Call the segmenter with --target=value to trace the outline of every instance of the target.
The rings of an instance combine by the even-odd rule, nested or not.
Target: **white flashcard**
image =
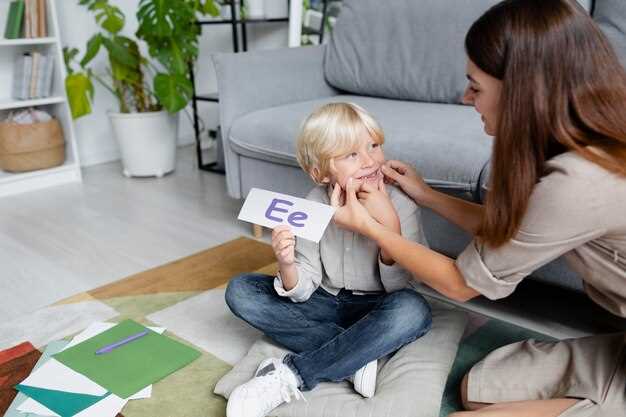
[[[295,235],[314,242],[319,242],[334,213],[335,209],[331,206],[279,193],[253,188],[248,195],[239,214],[238,219],[271,228],[281,225],[288,225]]]

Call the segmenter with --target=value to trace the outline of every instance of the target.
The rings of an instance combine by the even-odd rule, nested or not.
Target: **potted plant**
[[[174,170],[176,153],[177,113],[186,107],[193,95],[193,87],[190,79],[189,68],[197,58],[200,27],[195,24],[197,14],[217,16],[220,12],[213,0],[140,0],[137,11],[138,29],[135,34],[136,40],[121,34],[126,20],[122,11],[107,0],[80,0],[79,4],[85,6],[94,13],[96,22],[100,30],[88,40],[85,52],[76,69],[76,62],[79,51],[75,48],[64,48],[64,56],[68,74],[65,82],[73,118],[78,118],[91,113],[94,93],[94,80],[113,94],[119,104],[119,111],[108,112],[115,136],[119,143],[125,176],[161,176]],[[108,60],[105,74],[97,73],[90,65],[100,51],[106,52]],[[145,42],[148,57],[143,54],[137,40]]]

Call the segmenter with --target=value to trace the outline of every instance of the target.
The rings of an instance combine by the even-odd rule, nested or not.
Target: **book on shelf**
[[[32,52],[32,69],[30,83],[29,94],[29,98],[34,98],[36,93],[36,89],[38,76],[40,69],[39,67],[41,58],[41,54],[38,52]]]
[[[7,39],[15,39],[19,38],[22,34],[22,25],[24,18],[24,11],[25,5],[23,0],[17,0],[11,2],[9,7],[9,11],[6,22],[5,29],[4,37]]]
[[[24,35],[25,38],[40,38],[48,36],[48,26],[46,16],[47,16],[46,5],[46,0],[21,0],[24,5],[23,19]]]
[[[38,0],[37,6],[38,10],[38,32],[40,37],[47,37],[47,22],[46,15],[47,17],[46,4],[46,0]]]
[[[44,55],[37,51],[23,54],[14,64],[14,72],[12,94],[13,98],[23,100],[49,97],[51,93],[52,81],[52,77],[54,69],[54,58],[50,55]]]

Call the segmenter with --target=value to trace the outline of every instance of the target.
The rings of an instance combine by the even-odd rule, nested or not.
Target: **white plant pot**
[[[282,18],[286,18],[288,15],[288,9],[287,0],[264,0],[264,12],[265,18],[271,19]]]
[[[122,113],[108,112],[115,136],[119,145],[122,158],[124,176],[128,177],[135,176],[152,176],[161,177],[175,169],[178,122],[178,115],[172,115],[165,111],[157,112],[135,113]]]
[[[245,4],[247,8],[247,17],[252,19],[257,18],[264,18],[264,0],[245,0]]]

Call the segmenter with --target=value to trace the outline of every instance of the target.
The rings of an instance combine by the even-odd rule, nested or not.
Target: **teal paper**
[[[103,396],[97,396],[59,391],[27,386],[21,384],[14,387],[18,390],[46,407],[62,417],[70,417],[85,409],[90,407],[110,394],[109,392]]]
[[[34,367],[33,371],[37,369],[48,361],[52,355],[61,351],[70,341],[61,340],[49,343],[42,355]],[[5,414],[4,417],[36,417],[39,415],[32,413],[20,413],[17,409],[22,403],[28,399],[26,395],[20,392],[18,393]]]

